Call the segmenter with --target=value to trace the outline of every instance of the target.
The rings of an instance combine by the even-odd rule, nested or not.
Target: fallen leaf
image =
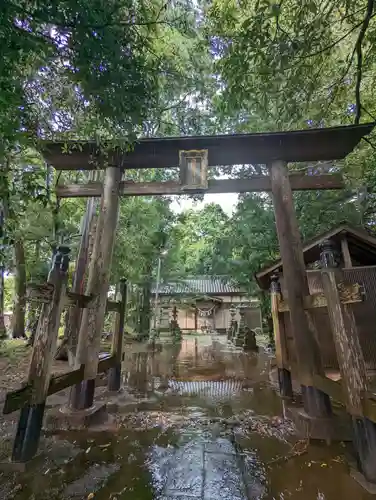
[[[110,446],[111,444],[112,443],[108,443],[106,444],[97,446],[100,447],[98,448],[104,449]]]

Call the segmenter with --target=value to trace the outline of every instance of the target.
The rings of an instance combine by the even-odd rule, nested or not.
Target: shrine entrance
[[[73,386],[69,404],[61,414],[65,423],[87,425],[99,409],[94,403],[96,376],[109,368],[109,388],[114,391],[120,388],[126,296],[126,285],[115,301],[108,300],[110,270],[118,216],[120,196],[179,195],[198,193],[241,193],[257,191],[271,191],[274,205],[277,230],[288,298],[288,307],[296,353],[296,374],[303,389],[304,409],[310,419],[330,419],[331,411],[330,397],[314,383],[317,375],[322,373],[320,362],[320,349],[307,308],[309,292],[304,264],[301,239],[293,203],[292,190],[341,189],[345,186],[340,172],[327,162],[343,158],[352,151],[362,138],[373,130],[373,124],[270,133],[150,139],[142,139],[129,151],[123,151],[119,148],[103,151],[93,142],[46,142],[42,151],[47,162],[58,171],[104,170],[103,183],[96,180],[83,184],[58,184],[55,192],[59,198],[74,197],[102,198],[96,226],[91,257],[87,268],[77,268],[73,290],[67,290],[67,274],[70,248],[60,247],[54,257],[54,262],[46,286],[29,289],[29,299],[43,302],[35,340],[27,385],[20,390],[8,393],[4,408],[6,414],[21,408],[19,423],[11,461],[24,463],[35,455],[38,447],[47,396],[67,387]],[[79,313],[71,324],[71,334],[78,338],[74,370],[60,377],[51,377],[51,364],[56,348],[59,321],[62,311],[66,306]],[[356,445],[363,470],[376,453],[376,425],[364,416],[358,407],[351,415],[356,421]],[[267,165],[269,174],[235,179],[210,179],[210,167],[240,165]],[[127,170],[149,168],[180,169],[180,180],[161,182],[130,182],[126,177]],[[118,315],[116,331],[113,337],[111,355],[100,359],[100,343],[106,309],[116,311]],[[279,375],[286,395],[292,395],[291,374],[286,366],[280,365]],[[307,164],[307,171],[289,172],[287,166],[289,162]],[[88,231],[82,235],[80,254],[88,256]],[[346,368],[359,375],[361,368],[356,362]],[[357,394],[365,388],[363,381],[351,389]],[[88,277],[84,295],[80,289],[85,273]],[[360,380],[354,375],[354,383]],[[373,478],[376,483],[376,470]]]
[[[203,333],[213,333],[216,329],[215,315],[215,311],[217,304],[211,301],[207,301],[196,305],[196,311],[197,331]]]

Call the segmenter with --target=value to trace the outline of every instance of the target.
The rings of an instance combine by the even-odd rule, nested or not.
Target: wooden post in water
[[[103,329],[109,283],[109,278],[118,216],[119,200],[119,185],[122,175],[120,167],[106,167],[100,213],[98,219],[92,257],[90,262],[88,280],[86,290],[86,295],[93,295],[95,299],[92,308],[87,308],[83,311],[80,329],[75,364],[76,369],[85,364],[85,381],[72,389],[71,402],[74,402],[74,408],[86,409],[92,406],[93,404],[101,337]]]
[[[298,223],[294,207],[290,182],[286,162],[277,160],[272,163],[270,169],[271,184],[277,232],[282,262],[284,279],[286,284],[292,331],[293,335],[297,358],[299,380],[302,386],[302,391],[305,410],[308,416],[325,418],[331,415],[330,397],[313,386],[313,377],[318,374],[323,376],[319,347],[314,330],[313,322],[304,309],[304,297],[309,295],[309,290],[303,254],[303,250]]]
[[[271,307],[276,355],[279,386],[281,397],[292,398],[293,396],[292,382],[287,357],[287,349],[285,328],[279,312],[279,304],[281,300],[281,289],[278,275],[273,275],[271,278]]]
[[[346,408],[352,418],[354,434],[354,444],[357,454],[359,468],[369,482],[376,483],[376,424],[365,417],[363,410],[363,398],[367,389],[367,382],[366,367],[357,329],[355,318],[350,304],[342,304],[339,292],[339,286],[343,281],[343,273],[337,266],[337,261],[333,244],[330,240],[323,243],[321,247],[321,272],[323,287],[327,302],[328,313],[341,375],[341,383],[346,399]]]
[[[46,400],[50,379],[52,362],[54,358],[56,347],[61,314],[65,297],[70,248],[59,246],[54,256],[52,267],[48,277],[48,283],[54,286],[52,298],[49,303],[43,304],[40,315],[29,370],[28,383],[32,385],[32,396],[31,403],[21,409],[12,455],[12,461],[24,463],[32,458],[37,451],[42,427]]]
[[[116,391],[120,390],[121,384],[121,367],[123,359],[123,344],[125,320],[126,315],[127,297],[127,282],[124,278],[120,283],[120,293],[121,303],[120,310],[116,315],[115,327],[112,341],[111,354],[115,356],[116,360],[115,366],[111,367],[108,374],[108,387],[109,391]]]

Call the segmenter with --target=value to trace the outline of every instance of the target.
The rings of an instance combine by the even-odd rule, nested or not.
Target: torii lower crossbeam
[[[204,190],[185,190],[179,181],[151,182],[140,182],[122,181],[119,185],[119,196],[178,195],[201,193],[209,194],[232,193],[263,192],[271,191],[271,183],[269,175],[256,177],[237,179],[213,179],[208,181],[208,188]],[[338,173],[333,174],[315,175],[291,174],[289,177],[292,190],[343,189],[344,185],[342,175]],[[82,197],[101,197],[104,188],[100,182],[89,182],[84,184],[57,185],[56,190],[56,195],[61,198]]]

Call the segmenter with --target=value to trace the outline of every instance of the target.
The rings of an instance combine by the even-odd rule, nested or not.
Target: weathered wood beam
[[[343,380],[335,381],[325,376],[315,375],[314,374],[313,379],[314,386],[321,391],[329,396],[334,400],[344,405],[346,404],[346,396],[344,391]],[[363,394],[362,401],[363,399],[363,413],[371,422],[376,422],[376,395],[366,390]],[[298,370],[296,365],[291,365],[290,367],[294,380],[300,381],[299,380]]]
[[[86,295],[95,295],[95,305],[93,309],[84,309],[80,329],[76,358],[77,365],[85,364],[85,378],[94,381],[97,373],[101,334],[103,329],[109,283],[109,278],[118,217],[119,203],[119,185],[121,178],[121,170],[115,167],[107,167],[105,174],[102,200],[91,262],[90,260]],[[86,404],[91,406],[92,401],[86,400]],[[94,391],[90,398],[94,397]]]
[[[347,411],[353,416],[358,417],[363,417],[363,406],[362,397],[367,388],[367,384],[366,367],[363,354],[360,343],[355,319],[353,311],[348,306],[343,304],[340,297],[338,287],[338,279],[337,270],[339,274],[341,272],[337,269],[327,267],[322,269],[322,280],[324,289],[328,303],[328,314],[341,375],[343,386]]]
[[[101,149],[97,142],[69,141],[46,141],[41,147],[45,159],[58,170],[92,170],[105,165],[122,167],[127,169],[158,168],[173,168],[179,166],[179,152],[183,150],[208,150],[208,165],[213,167],[246,164],[265,164],[277,159],[289,162],[329,161],[343,158],[353,150],[363,136],[369,134],[374,127],[374,123],[337,127],[281,132],[188,137],[152,138],[139,139],[126,152],[117,147]]]
[[[207,194],[236,193],[259,192],[271,191],[271,184],[269,176],[256,177],[240,179],[212,179],[208,181],[208,188],[205,190],[193,190],[185,191],[179,181],[151,182],[134,182],[124,181],[120,183],[119,190],[120,196],[139,196],[162,195],[174,195],[191,194],[203,192]],[[343,189],[344,185],[342,175],[338,174],[309,175],[299,174],[292,174],[289,176],[292,190],[340,189]],[[103,189],[101,182],[90,182],[85,184],[80,184],[58,185],[56,188],[56,195],[61,198],[74,197],[101,197]]]
[[[304,298],[309,295],[308,282],[305,267],[301,237],[294,205],[286,162],[276,161],[271,164],[270,173],[272,184],[272,194],[277,231],[283,267],[285,284],[287,289],[291,326],[297,357],[297,363],[300,374],[300,380],[307,380],[302,384],[312,386],[312,375],[324,373],[320,361],[319,347],[315,335],[310,328],[310,324],[304,306]]]
[[[77,257],[72,286],[72,291],[79,294],[84,290],[85,284],[85,276],[90,256],[90,244],[92,240],[96,217],[96,210],[99,200],[96,198],[88,198],[86,202],[86,209],[82,224],[80,245]],[[78,341],[78,336],[82,314],[82,306],[78,304],[69,308],[67,314],[63,341],[59,349],[66,349],[70,366],[73,366],[76,353],[76,348]],[[99,171],[90,172],[90,180],[99,180]]]
[[[33,301],[41,303],[48,303],[52,300],[54,287],[50,284],[44,284],[40,285],[28,285],[27,290],[27,299]],[[95,297],[68,291],[64,299],[63,307],[78,307],[83,309],[86,308],[91,308],[95,307]],[[122,303],[111,300],[107,300],[106,312],[119,312]]]
[[[38,326],[35,339],[29,368],[28,381],[33,387],[32,404],[36,405],[45,402],[47,396],[50,379],[52,364],[56,348],[61,315],[65,301],[66,285],[68,278],[67,273],[69,262],[69,249],[66,247],[59,247],[58,251],[54,257],[53,266],[48,277],[48,285],[52,286],[51,298],[48,302],[43,304],[39,319]]]
[[[352,260],[351,255],[349,249],[348,240],[346,236],[346,235],[341,238],[341,248],[342,256],[345,268],[352,268]]]
[[[118,309],[118,313],[116,316],[114,332],[112,340],[111,353],[116,359],[116,363],[110,370],[108,376],[108,389],[111,391],[118,391],[121,386],[121,366],[123,358],[123,342],[125,322],[127,302],[127,283],[125,279],[120,282],[120,306]]]
[[[121,302],[109,300],[107,300],[106,308],[106,312],[115,312],[120,313],[121,311]]]
[[[54,288],[53,284],[46,283],[38,285],[34,284],[29,284],[27,287],[27,295],[26,293],[27,300],[33,301],[41,303],[49,303],[52,299]],[[70,307],[77,306],[81,308],[85,308],[90,307],[94,297],[67,291],[64,300],[63,307]]]
[[[67,274],[69,263],[69,248],[60,246],[54,256],[53,263],[48,278],[48,283],[53,285],[53,292],[51,300],[43,305],[41,309],[30,362],[27,381],[31,388],[29,405],[24,406],[19,416],[16,434],[13,446],[12,461],[25,462],[29,460],[36,454],[39,443],[50,381],[51,369],[56,347],[61,314],[66,290]]]
[[[313,375],[324,375],[317,333],[310,311],[304,310],[304,297],[309,296],[309,289],[303,254],[303,248],[294,204],[287,166],[284,161],[273,161],[270,166],[270,173],[272,188],[272,193],[277,233],[279,243],[288,298],[290,320],[297,360],[299,375],[302,386],[304,409],[310,417],[327,418],[331,413],[330,399],[327,395],[317,390],[313,385]]]
[[[279,314],[279,307],[281,300],[281,291],[278,274],[272,277],[271,292],[271,305],[273,328],[275,343],[279,387],[281,396],[292,398],[293,396],[293,390],[292,386],[291,373],[288,369],[288,358],[285,325],[281,314]]]
[[[48,396],[56,393],[82,381],[84,378],[84,364],[81,367],[63,374],[57,375],[51,377],[47,394]],[[32,384],[28,384],[23,387],[14,391],[7,393],[3,409],[3,414],[9,414],[17,410],[30,403],[32,396]],[[116,360],[115,356],[108,355],[108,356],[100,360],[98,366],[98,374],[105,372],[115,364]]]
[[[358,303],[363,301],[363,296],[360,290],[360,284],[350,284],[348,285],[342,285],[339,289],[339,296],[342,304],[349,304]],[[326,307],[328,306],[326,297],[324,292],[318,292],[304,297],[304,309],[308,310],[317,308]],[[288,312],[289,310],[288,301],[280,300],[278,311],[281,312]]]

